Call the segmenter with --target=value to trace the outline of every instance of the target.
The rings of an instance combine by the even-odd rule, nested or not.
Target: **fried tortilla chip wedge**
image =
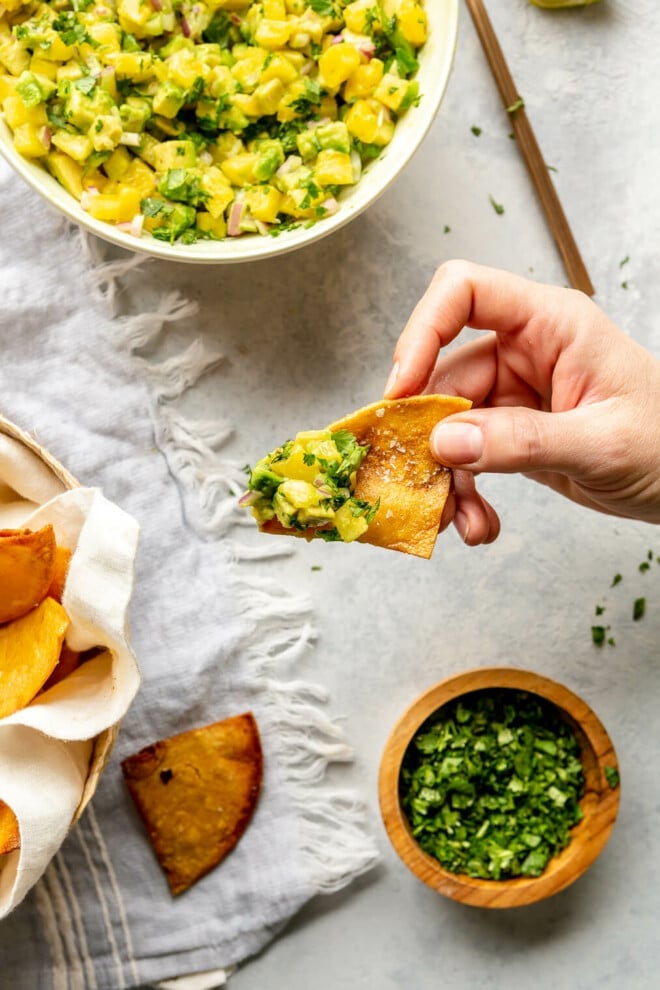
[[[57,546],[55,550],[55,556],[52,576],[50,584],[47,592],[48,596],[53,598],[57,601],[61,603],[65,584],[72,555],[72,551],[65,547]]]
[[[50,524],[35,532],[28,530],[0,530],[0,623],[10,622],[26,614],[46,597],[54,573],[56,548],[55,534]]]
[[[221,862],[242,837],[256,806],[262,780],[262,750],[256,721],[250,712],[155,742],[122,762],[122,769],[127,787],[147,830],[149,840],[164,872],[173,896],[182,893]]]
[[[447,416],[469,409],[472,403],[465,398],[440,395],[425,395],[396,400],[384,400],[372,404],[331,425],[332,432],[344,429],[355,435],[360,444],[370,444],[369,452],[357,474],[354,496],[374,504],[380,498],[379,510],[360,541],[429,559],[435,544],[442,514],[451,486],[451,472],[437,463],[431,455],[429,444],[430,435],[436,423]]]
[[[45,598],[41,604],[27,615],[0,628],[0,719],[24,707],[33,699],[53,672],[60,658],[62,644],[69,620],[61,605],[51,598]]]
[[[355,436],[359,444],[369,444],[369,451],[357,473],[354,497],[374,505],[379,499],[380,504],[373,520],[358,541],[428,559],[432,555],[444,507],[451,488],[451,472],[437,463],[430,454],[429,438],[434,425],[445,417],[471,408],[471,401],[464,398],[441,395],[425,395],[396,400],[382,400],[365,407],[330,425],[330,431],[346,430]],[[297,531],[283,527],[276,518],[263,524],[262,531],[273,534],[302,536],[308,539],[315,535],[313,530]]]
[[[0,800],[0,855],[6,854],[20,848],[20,835],[18,822],[13,812],[4,802]]]

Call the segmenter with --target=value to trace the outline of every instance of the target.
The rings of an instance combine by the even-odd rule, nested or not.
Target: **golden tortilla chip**
[[[46,598],[38,607],[25,616],[0,628],[0,719],[26,706],[36,695],[50,676],[59,661],[63,640],[69,621],[65,611],[54,599]]]
[[[61,602],[72,554],[71,550],[65,547],[57,546],[55,550],[55,557],[52,578],[47,593],[48,596],[54,598],[56,601]]]
[[[358,471],[353,496],[374,505],[380,499],[378,511],[359,541],[429,559],[432,554],[445,504],[451,488],[451,471],[437,463],[430,453],[429,438],[435,424],[447,416],[470,409],[472,403],[465,398],[439,395],[424,395],[395,400],[382,400],[365,407],[330,425],[330,431],[346,430],[354,435],[359,444],[370,444],[370,449]],[[309,539],[317,534],[311,529],[299,531],[284,527],[276,518],[266,522],[260,527],[263,532],[279,535],[299,536]]]
[[[55,563],[56,540],[52,526],[48,525],[36,532],[28,530],[0,530],[0,623],[10,622],[26,614],[46,597],[52,579]]]
[[[471,402],[465,398],[440,395],[424,395],[395,400],[380,400],[330,425],[332,431],[344,429],[352,433],[360,444],[370,444],[370,449],[357,474],[354,496],[372,503],[380,499],[379,509],[360,541],[430,559],[435,544],[444,507],[451,488],[451,472],[437,463],[430,453],[429,440],[433,428],[440,419],[471,408]]]
[[[122,762],[122,770],[128,789],[147,830],[148,837],[174,895],[183,892],[220,863],[239,841],[247,826],[256,806],[262,778],[262,752],[256,721],[250,712],[209,725],[188,731],[150,745]]]
[[[0,855],[6,854],[20,848],[20,834],[18,822],[13,812],[4,802],[0,800]]]

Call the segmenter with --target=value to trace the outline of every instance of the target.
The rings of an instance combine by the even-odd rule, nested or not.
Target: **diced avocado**
[[[201,189],[201,172],[196,169],[177,168],[168,170],[158,183],[158,191],[168,199],[196,206],[206,198],[206,194]]]
[[[320,145],[315,134],[318,128],[310,128],[299,132],[296,136],[296,143],[298,152],[304,161],[308,161],[316,157],[320,149]]]
[[[123,128],[125,131],[136,132],[142,132],[146,124],[152,116],[152,109],[150,99],[139,97],[128,97],[125,102],[120,105],[119,110]]]
[[[28,109],[32,109],[40,103],[46,101],[57,89],[56,84],[46,77],[42,75],[37,76],[34,72],[25,71],[21,74],[15,87],[15,91]]]
[[[350,155],[351,147],[350,135],[346,124],[341,121],[336,121],[330,123],[321,125],[315,129],[315,134],[321,149],[329,149],[338,151]]]
[[[185,90],[170,81],[166,80],[159,85],[153,98],[153,112],[167,118],[174,118],[184,105],[186,98]]]
[[[265,460],[258,463],[251,473],[250,486],[252,490],[259,491],[270,499],[282,482],[282,476],[269,469],[266,465]]]
[[[284,154],[281,143],[277,140],[268,140],[263,142],[259,145],[258,152],[258,157],[254,169],[255,178],[260,182],[266,182],[284,162]]]
[[[195,167],[197,163],[197,154],[194,142],[187,140],[174,140],[160,143],[154,152],[156,171],[165,172],[169,169],[183,169]]]

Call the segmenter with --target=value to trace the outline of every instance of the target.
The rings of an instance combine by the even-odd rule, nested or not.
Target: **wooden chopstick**
[[[595,291],[567,220],[540,149],[490,20],[482,0],[465,0],[492,72],[503,103],[509,114],[514,133],[536,191],[547,222],[560,254],[571,285],[591,296]]]

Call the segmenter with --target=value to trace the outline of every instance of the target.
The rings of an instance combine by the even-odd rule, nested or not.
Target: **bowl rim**
[[[407,867],[422,881],[444,896],[471,906],[500,909],[532,904],[563,890],[582,875],[601,853],[613,830],[620,803],[620,784],[613,788],[607,781],[604,767],[620,768],[611,738],[593,710],[577,695],[562,684],[533,671],[515,667],[481,667],[452,675],[431,686],[406,709],[395,725],[386,743],[381,760],[378,785],[380,810],[384,825],[394,849]],[[399,779],[402,761],[412,737],[433,713],[463,695],[477,691],[500,688],[527,691],[553,703],[575,731],[581,746],[581,757],[585,770],[585,792],[580,802],[585,817],[572,830],[572,839],[568,846],[552,859],[540,877],[503,880],[488,880],[450,873],[435,859],[423,851],[413,837],[399,800]]]
[[[309,227],[303,225],[275,236],[253,236],[215,241],[201,240],[192,245],[170,244],[148,236],[137,238],[89,215],[43,166],[21,156],[14,148],[10,130],[0,113],[0,153],[16,173],[53,208],[84,230],[132,253],[179,263],[206,264],[229,264],[262,260],[286,254],[318,241],[344,226],[371,206],[396,180],[422,145],[437,115],[449,82],[456,49],[459,18],[458,0],[443,0],[441,9],[437,0],[426,0],[426,11],[437,18],[439,38],[433,23],[416,78],[421,80],[428,74],[430,85],[423,88],[420,104],[403,117],[397,126],[393,140],[378,160],[368,166],[361,181],[341,195],[341,208],[332,216]]]

